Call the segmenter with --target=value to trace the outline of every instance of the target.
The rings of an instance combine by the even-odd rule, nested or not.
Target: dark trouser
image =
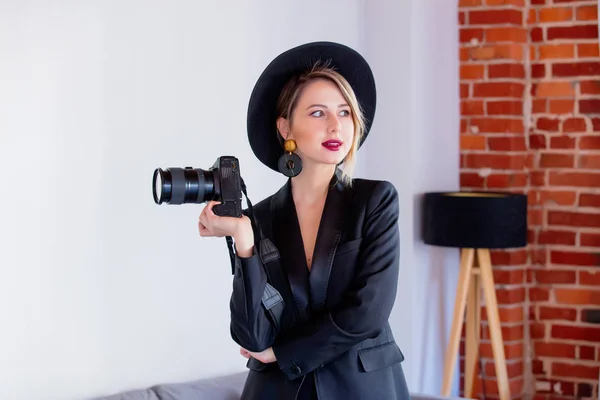
[[[309,373],[304,380],[301,387],[298,395],[297,400],[318,400],[314,378],[314,373]]]

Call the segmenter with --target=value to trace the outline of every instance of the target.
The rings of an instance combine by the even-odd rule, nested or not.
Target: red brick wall
[[[530,243],[527,248],[492,253],[513,398],[536,394],[536,400],[588,397],[597,392],[600,358],[600,325],[588,322],[588,309],[600,309],[600,62],[598,40],[597,0],[459,0],[460,45],[461,139],[461,186],[463,190],[507,190],[527,193],[529,198]],[[485,339],[482,346],[487,395],[495,396],[494,368],[489,343]],[[550,382],[550,390],[544,390],[544,382]],[[481,396],[481,385],[476,390]]]

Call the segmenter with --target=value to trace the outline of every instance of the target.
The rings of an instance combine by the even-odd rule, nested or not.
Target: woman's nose
[[[339,118],[336,116],[334,115],[330,117],[329,122],[329,130],[332,132],[339,132],[341,129],[341,122]]]

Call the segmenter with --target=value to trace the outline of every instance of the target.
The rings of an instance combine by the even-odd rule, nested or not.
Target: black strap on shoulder
[[[279,263],[279,253],[277,249],[268,237],[272,237],[272,229],[271,218],[265,218],[266,232],[264,232],[255,216],[254,210],[251,202],[247,194],[246,185],[241,177],[241,189],[246,199],[248,207],[248,212],[255,238],[255,242],[259,242],[258,250],[263,266],[267,275],[267,283],[261,300],[263,305],[269,314],[274,324],[277,331],[281,331],[281,317],[284,307],[284,302],[281,294],[268,282],[271,281],[266,263]],[[235,274],[236,262],[236,257],[234,249],[233,240],[231,236],[226,236],[226,241],[228,246],[232,271],[232,275]]]

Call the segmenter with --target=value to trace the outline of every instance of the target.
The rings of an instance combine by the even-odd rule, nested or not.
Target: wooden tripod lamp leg
[[[443,381],[442,386],[442,396],[450,396],[452,380],[458,355],[462,328],[467,297],[470,284],[474,255],[474,249],[462,249],[458,281],[454,307],[453,316],[453,320],[450,333],[450,338],[446,350]]]
[[[489,249],[477,249],[483,290],[486,306],[491,342],[495,364],[495,368],[499,393],[500,400],[510,400],[510,393],[503,341],[495,288],[490,253]]]
[[[479,352],[479,348],[481,331],[481,315],[480,311],[481,303],[480,299],[481,293],[481,289],[479,269],[474,267],[472,270],[472,279],[468,294],[467,305],[465,340],[465,370],[464,393],[464,398],[471,398],[475,379],[476,363]]]

